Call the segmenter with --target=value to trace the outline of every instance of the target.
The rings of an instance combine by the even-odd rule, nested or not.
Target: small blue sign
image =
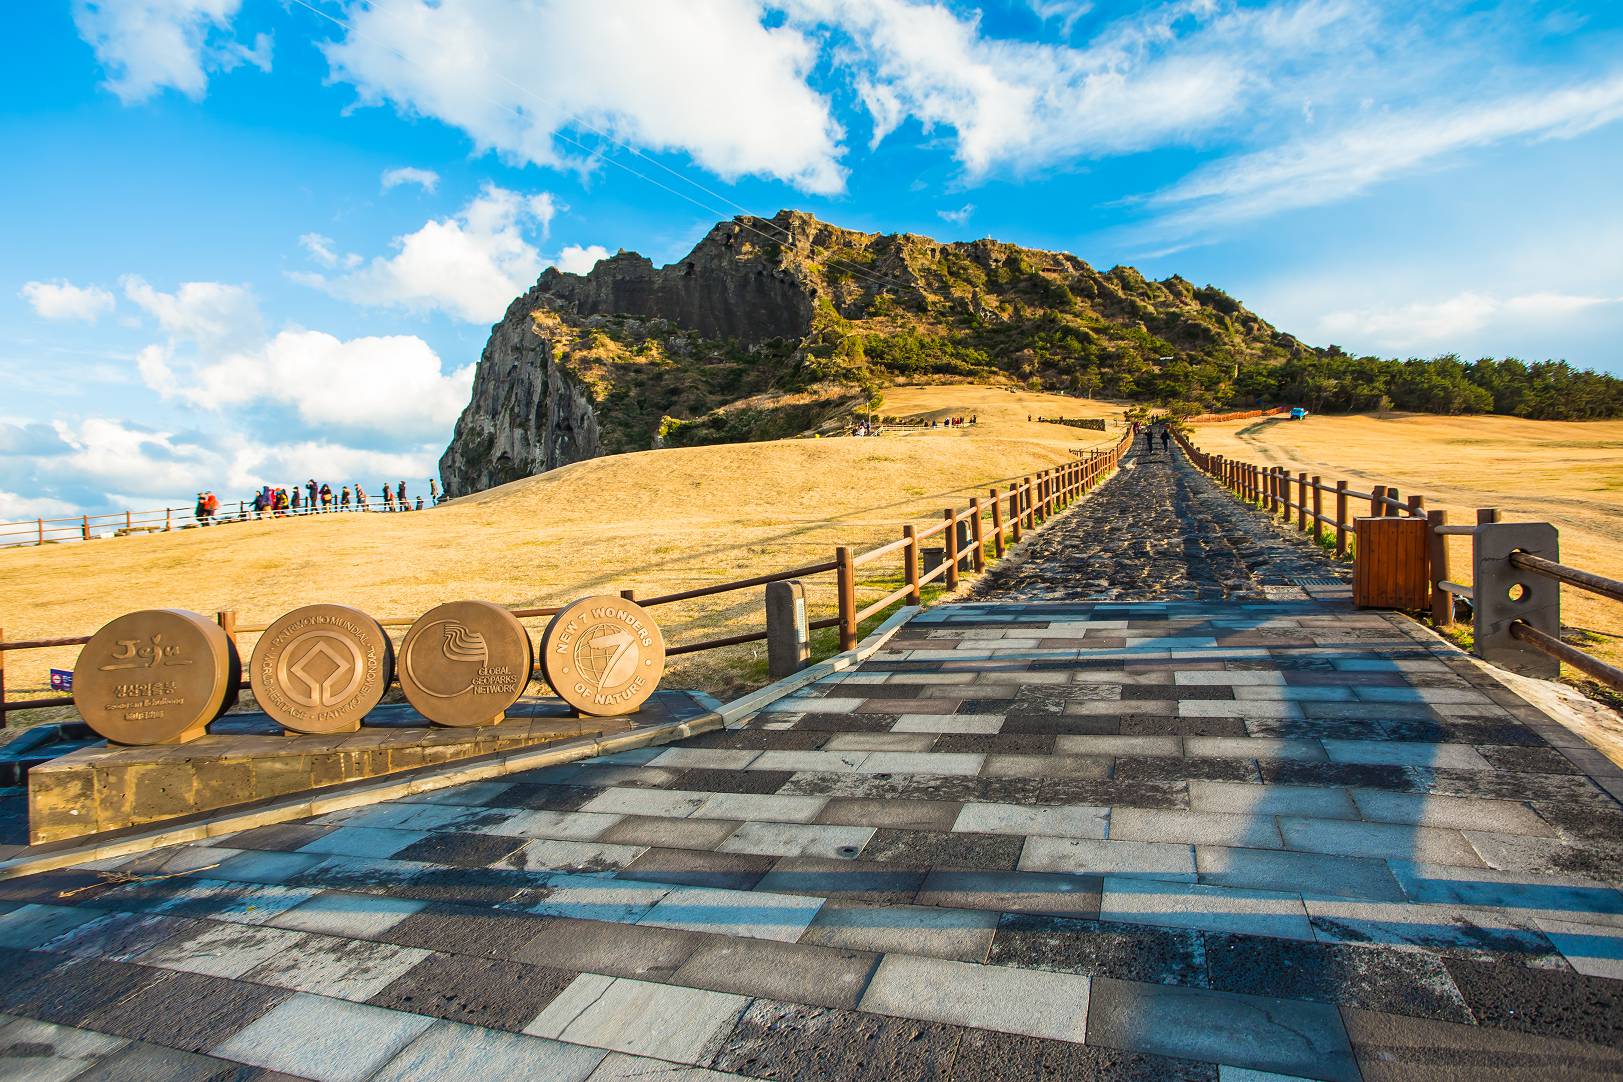
[[[72,692],[73,674],[71,670],[64,670],[54,668],[50,670],[50,688],[54,691]]]

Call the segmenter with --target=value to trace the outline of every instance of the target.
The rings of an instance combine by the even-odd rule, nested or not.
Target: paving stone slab
[[[984,911],[829,899],[802,937],[803,943],[874,953],[893,953],[976,962],[985,961],[998,921],[998,914]]]
[[[706,939],[671,977],[672,983],[755,997],[764,997],[837,1008],[855,1009],[879,961],[877,954],[812,944],[712,937]]]
[[[432,1024],[431,1018],[298,992],[213,1049],[215,1056],[324,1082],[360,1082],[374,1073]]]
[[[573,1043],[700,1066],[709,1062],[738,1021],[750,999],[734,994],[583,973],[525,1029],[526,1033]]]
[[[1448,905],[1397,904],[1310,897],[1304,901],[1318,939],[1327,942],[1370,943],[1438,952],[1464,951],[1504,958],[1524,964],[1560,964],[1556,951],[1538,929],[1533,917],[1513,911]]]
[[[161,979],[148,982],[137,989],[80,1016],[77,1023],[94,1030],[196,1053],[206,1053],[296,993],[266,986],[183,972],[166,972]]]
[[[740,891],[678,886],[670,890],[637,921],[642,925],[791,942],[798,940],[824,900],[820,898],[768,893],[763,891]]]
[[[864,1079],[893,1079],[904,1082],[946,1079],[964,1031],[960,1027],[889,1017],[883,1015],[758,999],[751,1003],[724,1038],[710,1065],[719,1070],[768,1079],[816,1079],[831,1082],[857,1082]]]
[[[877,830],[859,854],[864,859],[915,865],[958,867],[988,870],[1013,870],[1025,840],[1004,835],[898,830],[885,828]]]
[[[861,1009],[865,1011],[1081,1043],[1086,1039],[1089,978],[1074,974],[1020,970],[939,959],[892,954],[885,955],[861,999]]]
[[[775,857],[704,850],[649,848],[618,873],[618,878],[655,883],[747,890],[754,888],[774,865]]]
[[[1196,875],[1194,847],[1188,844],[1144,841],[1031,837],[1026,840],[1018,866],[1022,872],[1059,872],[1083,875],[1141,876],[1158,879],[1193,880]]]
[[[423,949],[309,933],[302,941],[266,960],[241,975],[245,980],[291,990],[312,992],[350,1000],[365,1000],[429,957],[430,952]]]
[[[510,951],[512,958],[562,970],[592,971],[601,974],[666,982],[706,939],[701,934],[684,930],[583,920],[551,919],[526,942]]]
[[[127,1043],[117,1037],[32,1019],[0,1015],[0,1078],[41,1082],[66,1082],[114,1056]]]
[[[1089,918],[1099,916],[1101,881],[1097,876],[1036,872],[997,872],[936,868],[929,872],[915,899],[918,904],[1000,912],[1030,913]]]
[[[1594,1082],[1623,1075],[1623,1051],[1594,1045],[1479,1026],[1472,1026],[1359,1010],[1344,1010],[1343,1015],[1364,1082],[1547,1082],[1554,1079]]]
[[[553,871],[583,873],[609,873],[627,867],[647,852],[646,847],[597,842],[530,839],[509,855],[496,862],[496,867],[533,871]]]
[[[1278,819],[1279,829],[1287,846],[1293,850],[1357,857],[1404,860],[1465,866],[1481,863],[1476,851],[1459,831],[1433,827],[1306,818],[1285,816]]]
[[[924,880],[927,869],[894,863],[819,857],[786,857],[777,860],[771,870],[755,885],[755,889],[783,894],[798,894],[830,899],[898,904],[912,901]]]
[[[1313,786],[1257,785],[1216,780],[1190,780],[1189,785],[1190,808],[1195,811],[1260,816],[1288,815],[1313,818],[1360,819],[1359,810],[1346,790]]]
[[[1306,895],[1343,897],[1396,902],[1407,898],[1385,862],[1375,859],[1286,851],[1265,850],[1202,845],[1196,847],[1196,861],[1200,882],[1221,886],[1280,891],[1293,891]]]
[[[532,940],[553,919],[510,910],[430,902],[422,909],[381,932],[378,937],[388,942],[479,957],[507,957]]]
[[[1110,809],[1102,807],[1078,806],[1057,806],[1029,807],[991,803],[971,803],[963,806],[951,828],[957,832],[988,834],[1037,835],[1052,837],[1100,839],[1105,838]]]
[[[829,799],[816,818],[817,822],[838,825],[867,826],[939,831],[951,831],[963,805],[952,801],[851,798]]]
[[[576,972],[523,962],[423,951],[423,961],[366,997],[373,1005],[423,1015],[429,1015],[484,1028],[520,1031],[574,980]]]
[[[1478,1025],[1600,1045],[1612,1049],[1623,1048],[1623,984],[1613,980],[1555,969],[1538,969],[1463,958],[1448,958],[1443,961]]]
[[[1100,918],[1107,921],[1141,923],[1303,940],[1315,938],[1301,896],[1292,893],[1231,888],[1160,880],[1111,876],[1104,879]]]
[[[540,1038],[451,1021],[437,1021],[403,1049],[372,1078],[372,1082],[436,1082],[448,1078],[497,1077],[531,1078],[548,1082],[582,1082],[593,1075],[607,1055],[604,1051]]]
[[[1020,914],[1004,914],[999,921],[988,959],[993,964],[1150,982],[1205,987],[1207,983],[1204,938],[1194,930]]]
[[[835,826],[831,825],[746,821],[717,847],[718,851],[773,856],[799,856],[855,859],[876,833],[876,828],[863,826]]]

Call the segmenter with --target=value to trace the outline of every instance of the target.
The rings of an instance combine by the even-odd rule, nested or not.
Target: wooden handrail
[[[1569,645],[1521,620],[1510,623],[1509,630],[1511,636],[1568,665],[1591,676],[1610,687],[1614,691],[1623,692],[1623,670]]]
[[[1623,582],[1602,576],[1521,551],[1511,552],[1509,559],[1512,566],[1551,578],[1568,585],[1617,601],[1623,601]]]

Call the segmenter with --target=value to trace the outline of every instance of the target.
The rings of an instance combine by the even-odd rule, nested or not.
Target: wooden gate
[[[1426,519],[1407,517],[1365,517],[1355,519],[1354,603],[1357,607],[1419,610],[1428,607],[1430,590]]]

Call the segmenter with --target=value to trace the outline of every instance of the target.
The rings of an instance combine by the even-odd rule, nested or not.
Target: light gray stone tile
[[[1307,940],[1314,938],[1301,897],[1293,893],[1241,889],[1140,878],[1106,877],[1101,905],[1101,920],[1170,926],[1200,930]]]
[[[1533,874],[1526,872],[1389,860],[1387,865],[1411,902],[1499,908],[1557,920],[1574,920],[1623,928],[1623,893],[1614,887],[1582,878]]]
[[[934,906],[833,902],[824,905],[804,934],[800,942],[836,948],[980,962],[985,960],[996,929],[999,914],[982,910],[946,908]]]
[[[709,1061],[749,1003],[748,997],[732,994],[582,973],[524,1030],[528,1034],[680,1063],[701,1064]]]
[[[1554,830],[1530,808],[1523,804],[1511,801],[1426,794],[1416,794],[1374,789],[1354,789],[1351,795],[1365,818],[1374,821],[1409,824],[1464,830],[1468,829],[1536,836],[1553,836]]]
[[[883,958],[858,1006],[870,1012],[1079,1043],[1085,1041],[1089,978],[1077,974],[1042,972],[891,953]]]
[[[1446,948],[1506,951],[1522,954],[1524,964],[1550,952],[1549,942],[1539,930],[1533,917],[1509,911],[1477,907],[1374,902],[1320,897],[1304,900],[1319,940],[1327,942],[1366,942],[1433,951]]]
[[[1472,746],[1461,744],[1411,742],[1403,741],[1362,741],[1324,739],[1322,743],[1330,761],[1341,763],[1413,766],[1487,770],[1492,767]]]
[[[797,942],[825,900],[817,897],[783,895],[760,891],[745,891],[677,886],[636,923],[646,925],[789,942]]]
[[[1091,756],[1111,756],[1130,755],[1153,756],[1177,756],[1183,754],[1181,737],[1171,736],[1058,735],[1055,741],[1055,753]]]
[[[363,1082],[432,1024],[433,1018],[304,993],[296,993],[211,1051],[215,1056],[323,1082]]]
[[[301,942],[274,955],[243,975],[243,979],[272,986],[326,995],[348,1000],[363,1001],[375,995],[432,953],[424,949],[322,935],[312,935]]]
[[[657,749],[660,753],[652,761],[653,765],[683,769],[696,768],[732,770],[745,768],[760,755],[760,751],[699,748],[676,746]]]
[[[1113,760],[1106,756],[1001,754],[988,754],[981,774],[990,777],[1065,777],[1095,779],[1104,779],[1110,776]]]
[[[610,872],[628,866],[646,851],[646,847],[602,842],[543,839],[533,839],[524,843],[520,849],[499,861],[494,866],[536,871],[558,871],[588,873]]]
[[[65,1082],[83,1073],[93,1064],[110,1056],[129,1043],[125,1040],[88,1030],[20,1017],[0,1015],[0,1078],[10,1082]]]
[[[1229,814],[1209,812],[1117,807],[1111,811],[1109,836],[1114,840],[1234,846],[1257,848],[1281,848],[1284,844],[1272,817],[1265,814]]]
[[[1357,820],[1359,811],[1345,789],[1312,786],[1270,785],[1193,779],[1188,782],[1191,809],[1196,811],[1259,816],[1282,815]]]
[[[717,851],[778,856],[814,856],[834,859],[855,858],[875,833],[874,827],[770,822],[744,822],[732,835],[717,847]]]
[[[1577,972],[1590,976],[1623,981],[1623,927],[1568,921],[1536,916],[1534,921]]]
[[[693,813],[711,794],[676,790],[623,788],[609,788],[581,806],[581,811],[622,815],[639,815],[683,818]]]
[[[587,1082],[744,1082],[746,1076],[694,1067],[685,1067],[666,1061],[617,1053],[609,1053]]]
[[[1174,682],[1179,685],[1202,686],[1282,686],[1287,683],[1283,673],[1270,670],[1243,670],[1233,671],[1211,670],[1181,670],[1174,673]]]
[[[0,946],[17,950],[33,949],[102,915],[99,911],[83,908],[32,903],[0,915]]]
[[[1177,701],[1177,715],[1184,717],[1229,717],[1283,719],[1297,719],[1303,716],[1299,704],[1292,702],[1205,700],[1184,699]]]
[[[890,731],[900,733],[919,733],[994,734],[1000,731],[1006,719],[1001,715],[905,714],[892,727]]]
[[[765,751],[751,765],[751,769],[789,771],[849,772],[858,771],[871,753],[860,752],[812,751]]]
[[[1200,881],[1211,885],[1402,902],[1404,894],[1383,860],[1280,850],[1198,846],[1195,852]]]
[[[301,846],[299,852],[332,855],[384,859],[427,837],[428,833],[423,831],[359,826],[342,826]]]
[[[1106,836],[1109,808],[1087,806],[1027,806],[993,803],[968,803],[961,809],[952,829],[957,832],[1022,835],[1037,835],[1060,838],[1102,839]]]
[[[327,891],[275,916],[266,924],[285,929],[364,939],[376,938],[401,921],[424,908],[426,903],[418,900],[377,895]]]
[[[745,794],[720,793],[709,795],[692,814],[691,818],[734,820],[761,820],[786,823],[805,823],[815,819],[827,802],[827,797],[768,794]]]
[[[607,1055],[603,1050],[449,1021],[437,1021],[387,1063],[369,1082],[440,1082],[451,1079],[491,1078],[534,1079],[538,1082],[580,1082],[592,1076]]]
[[[1193,845],[1152,842],[1029,837],[1023,847],[1018,866],[1019,870],[1097,875],[1141,876],[1158,879],[1194,880],[1196,873]]]
[[[944,776],[974,775],[979,773],[985,760],[984,755],[967,753],[918,753],[875,751],[868,755],[859,768],[862,773],[918,774]]]
[[[584,841],[594,840],[625,818],[619,814],[584,811],[527,810],[513,817],[502,833],[512,836]]]
[[[1278,822],[1287,847],[1301,851],[1468,866],[1481,863],[1475,851],[1460,832],[1431,827],[1290,817],[1281,817]]]
[[[616,923],[636,923],[668,894],[668,887],[587,875],[560,874],[547,877],[544,887],[533,896],[521,896],[511,905],[539,915],[593,920]]]
[[[261,926],[199,922],[192,930],[167,940],[137,955],[135,960],[141,964],[219,977],[236,978],[277,955],[293,952],[312,938],[306,933]]]
[[[915,733],[880,732],[876,733],[839,733],[831,737],[824,746],[826,750],[845,752],[850,751],[927,752],[937,738],[933,733]]]

